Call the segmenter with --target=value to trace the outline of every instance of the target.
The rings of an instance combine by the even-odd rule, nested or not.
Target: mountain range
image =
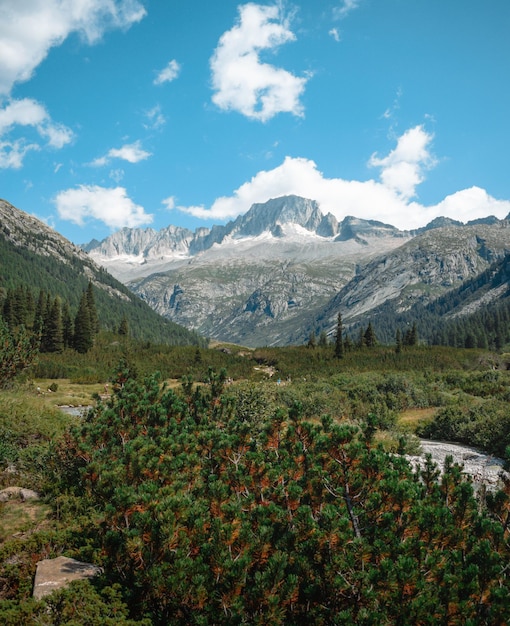
[[[295,196],[285,196],[252,206],[247,213],[228,223],[194,231],[174,226],[158,231],[151,229],[122,229],[101,242],[93,241],[83,248],[94,261],[106,269],[163,316],[210,338],[253,346],[303,343],[310,333],[324,331],[330,336],[334,334],[337,314],[341,313],[347,328],[376,319],[381,311],[397,316],[417,305],[425,305],[486,271],[493,264],[503,260],[510,249],[510,222],[490,216],[465,223],[442,217],[415,231],[403,231],[381,222],[348,216],[339,222],[332,214],[324,215],[315,201]],[[469,312],[477,307],[472,297]]]

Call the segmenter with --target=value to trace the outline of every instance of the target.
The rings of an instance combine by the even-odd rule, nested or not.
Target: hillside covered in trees
[[[161,317],[146,304],[106,272],[87,259],[73,253],[71,247],[64,247],[57,256],[42,252],[48,245],[48,238],[43,234],[38,241],[37,234],[30,233],[32,245],[17,245],[0,230],[0,304],[17,299],[18,317],[26,307],[30,316],[31,298],[34,303],[42,291],[49,296],[53,302],[58,296],[64,315],[67,308],[72,319],[76,315],[83,293],[87,290],[89,283],[93,283],[95,302],[99,324],[103,330],[116,331],[125,319],[133,337],[148,341],[173,345],[183,345],[188,344],[205,345],[205,341],[195,333]],[[19,301],[19,297],[26,299],[25,303]],[[21,296],[23,290],[25,295]]]
[[[510,255],[506,255],[502,260],[496,262],[487,270],[427,304],[419,303],[397,314],[391,304],[386,304],[374,310],[371,314],[371,321],[379,341],[389,344],[394,342],[398,329],[403,334],[415,325],[419,331],[419,340],[429,345],[442,345],[454,347],[481,348],[499,350],[510,341]],[[350,336],[357,337],[362,323],[349,325]]]

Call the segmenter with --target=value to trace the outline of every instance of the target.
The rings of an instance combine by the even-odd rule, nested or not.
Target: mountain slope
[[[449,226],[425,231],[388,254],[370,262],[343,288],[335,295],[321,312],[315,322],[316,330],[325,330],[332,335],[336,322],[336,315],[340,312],[347,327],[355,328],[358,323],[366,323],[370,318],[377,326],[377,319],[383,315],[387,318],[395,318],[417,304],[426,305],[448,292],[460,287],[466,281],[473,279],[489,268],[492,263],[505,257],[510,248],[510,222],[497,220],[496,224],[478,220],[476,224]],[[386,329],[381,339],[392,341],[396,325]],[[385,325],[390,326],[386,320]]]
[[[52,295],[59,295],[75,309],[90,280],[95,288],[97,309],[102,326],[108,329],[117,329],[124,316],[128,320],[130,331],[134,337],[169,344],[193,344],[204,342],[196,334],[160,316],[121,283],[102,269],[83,251],[37,219],[17,209],[4,200],[0,200],[0,290],[6,290],[23,284],[35,292],[42,288]]]

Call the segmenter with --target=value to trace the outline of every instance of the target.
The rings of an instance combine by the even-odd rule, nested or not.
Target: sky
[[[39,218],[76,244],[99,240],[124,227],[161,229],[171,224],[192,229],[225,223],[246,212],[253,204],[291,193],[316,200],[324,213],[332,212],[339,220],[348,215],[385,222],[403,229],[418,228],[441,214],[464,222],[491,214],[504,219],[510,212],[510,36],[510,4],[509,0],[283,0],[244,3],[220,0],[0,0],[0,198]]]

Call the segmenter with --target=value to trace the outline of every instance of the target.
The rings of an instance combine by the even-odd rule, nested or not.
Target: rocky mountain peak
[[[247,213],[237,218],[233,224],[230,233],[236,237],[257,236],[265,232],[274,232],[281,237],[281,231],[278,227],[288,224],[298,225],[310,231],[316,232],[324,217],[316,201],[292,195],[271,199],[264,203],[254,203]]]

